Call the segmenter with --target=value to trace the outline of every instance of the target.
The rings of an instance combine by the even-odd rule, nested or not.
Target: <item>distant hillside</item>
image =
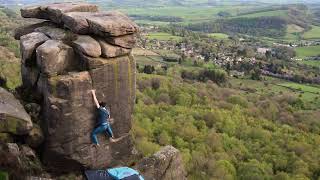
[[[238,15],[224,18],[208,22],[192,23],[186,26],[187,29],[195,31],[200,31],[209,33],[222,32],[232,34],[237,33],[250,35],[255,36],[279,37],[284,37],[288,30],[288,26],[292,27],[294,26],[300,28],[301,30],[300,32],[306,29],[309,29],[311,24],[309,14],[308,15],[309,10],[307,6],[300,4],[298,5],[290,5],[282,6],[271,8],[264,8],[246,12],[239,13]]]
[[[116,7],[143,7],[166,6],[183,6],[206,5],[219,5],[242,4],[246,3],[255,4],[259,4],[263,3],[268,4],[288,4],[301,3],[305,4],[316,3],[320,2],[316,0],[280,0],[282,1],[274,0],[268,0],[270,1],[262,0],[87,0],[87,2],[94,3],[101,5],[105,8]],[[67,0],[49,0],[40,2],[36,0],[0,0],[0,4],[6,6],[11,6],[36,4],[43,3],[62,2]],[[81,1],[86,1],[84,0],[78,0]]]

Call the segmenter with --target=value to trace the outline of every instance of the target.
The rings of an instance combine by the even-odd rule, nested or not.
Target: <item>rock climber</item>
[[[97,134],[106,133],[109,135],[110,142],[117,142],[117,141],[114,137],[110,124],[111,123],[110,112],[107,107],[105,102],[101,102],[99,103],[96,97],[95,90],[91,90],[92,95],[96,106],[98,111],[98,115],[97,119],[98,121],[97,125],[91,134],[92,141],[95,146],[100,146],[97,138]]]

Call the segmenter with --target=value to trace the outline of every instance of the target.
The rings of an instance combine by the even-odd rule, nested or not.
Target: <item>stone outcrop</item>
[[[35,49],[40,45],[49,39],[45,34],[38,32],[34,32],[23,36],[20,38],[21,54],[22,60],[22,64],[31,64],[32,59],[35,59]]]
[[[114,45],[112,45],[102,40],[98,40],[99,44],[100,42],[101,50],[101,56],[107,58],[117,57],[126,55],[130,53],[131,51],[130,47],[129,49]]]
[[[36,28],[46,26],[54,26],[55,28],[55,24],[49,21],[45,21],[41,22],[33,24],[27,25],[20,27],[16,28],[14,32],[14,37],[16,40],[20,40],[20,37],[27,34],[34,32]]]
[[[171,146],[167,146],[163,148],[160,151],[149,157],[147,157],[143,159],[138,163],[136,167],[139,171],[144,177],[145,179],[150,180],[186,180],[186,173],[183,166],[182,158],[179,151],[173,147]]]
[[[64,13],[73,12],[97,12],[99,8],[95,5],[84,3],[73,3],[69,2],[71,3],[56,3],[47,5],[39,6],[34,6],[21,9],[21,16],[27,18],[31,18],[44,19],[49,20],[56,23],[61,23],[61,20]]]
[[[74,50],[73,48],[67,45],[61,41],[52,40],[48,40],[36,49],[37,57],[36,59],[37,63],[37,68],[41,70],[40,71],[42,74],[50,76],[63,74],[67,72],[75,69],[76,64],[76,60]]]
[[[93,57],[100,57],[101,55],[101,48],[98,42],[90,36],[86,35],[79,35],[75,41],[73,41],[73,47],[83,54],[86,55]]]
[[[32,149],[27,146],[23,145],[18,145],[14,143],[6,143],[0,142],[0,169],[9,172],[10,178],[11,179],[24,179],[25,175],[32,174],[38,174],[42,172],[42,170],[40,162],[35,153]]]
[[[33,148],[37,148],[41,145],[43,163],[47,164],[46,169],[60,173],[77,171],[85,169],[101,169],[113,167],[119,165],[123,166],[133,161],[136,154],[130,134],[131,126],[131,119],[135,98],[135,71],[136,67],[134,58],[131,53],[132,49],[135,45],[135,35],[138,31],[138,26],[122,13],[116,11],[106,12],[99,12],[95,5],[84,3],[57,3],[47,5],[28,7],[21,10],[21,15],[26,18],[35,18],[49,20],[44,22],[27,26],[16,31],[15,38],[20,40],[22,59],[22,68],[23,90],[28,90],[30,97],[42,96],[40,102],[26,104],[25,107],[35,123],[33,129],[30,117],[26,113],[16,117],[19,126],[0,125],[0,139],[10,142],[12,137],[7,133],[24,134],[24,142]],[[136,168],[148,179],[162,180],[185,179],[185,173],[179,151],[169,145],[152,156],[141,160]],[[99,135],[100,147],[96,148],[91,144],[90,134],[95,127],[96,121],[96,111],[91,92],[95,88],[98,100],[106,102],[111,111],[111,116],[114,120],[112,126],[115,137],[121,140],[115,143],[109,142],[106,135]],[[5,153],[9,154],[4,160],[6,166],[11,166],[10,162],[19,163],[23,158],[36,159],[34,152],[25,146],[19,147],[15,144],[0,144],[0,160]],[[41,122],[39,122],[39,114],[41,108]],[[0,100],[0,115],[2,111],[2,105]],[[19,111],[24,112],[21,106]],[[12,120],[11,116],[5,116]],[[41,123],[41,128],[37,125]]]
[[[28,134],[31,130],[33,126],[33,122],[32,124],[31,118],[17,99],[10,93],[4,89],[0,87],[0,133],[8,133],[16,135],[23,135]],[[5,134],[1,135],[5,137]]]
[[[22,76],[24,88],[31,89],[34,94],[41,94],[43,98],[41,104],[43,129],[45,136],[43,158],[44,162],[51,168],[58,168],[54,170],[67,172],[87,168],[105,168],[123,164],[130,160],[134,149],[131,137],[128,133],[131,129],[131,118],[135,96],[135,61],[131,54],[131,50],[135,44],[135,35],[138,31],[138,26],[122,13],[116,11],[106,12],[98,12],[97,6],[85,3],[57,3],[48,5],[28,7],[21,10],[21,15],[26,18],[33,18],[44,19],[49,21],[28,26],[26,30],[19,29],[15,37],[20,40],[22,57]],[[90,133],[94,129],[96,122],[96,110],[90,90],[96,89],[98,100],[106,102],[111,109],[111,115],[114,119],[112,126],[115,136],[122,139],[115,143],[110,143],[105,135],[99,135],[100,147],[96,148],[91,145]],[[43,140],[42,132],[38,128],[34,128],[29,134],[26,141],[31,147],[37,147]]]

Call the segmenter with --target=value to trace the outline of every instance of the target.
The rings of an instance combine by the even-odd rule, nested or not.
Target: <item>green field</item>
[[[289,24],[288,26],[287,24],[287,32],[285,38],[287,40],[298,40],[300,36],[301,32],[303,32],[304,28],[301,27],[297,25],[293,24]]]
[[[161,26],[165,26],[170,24],[170,22],[156,21],[142,20],[135,20],[136,23],[140,25],[152,25]]]
[[[182,37],[178,36],[174,36],[168,33],[158,32],[156,33],[149,33],[147,36],[147,38],[151,39],[155,39],[165,41],[172,40],[177,41],[181,41],[182,39]]]
[[[303,101],[309,104],[311,108],[319,108],[320,106],[320,101],[318,100],[315,101],[316,98],[320,98],[320,86],[314,86],[296,83],[270,77],[265,77],[266,81],[259,81],[248,79],[236,79],[234,78],[230,79],[232,86],[236,88],[243,89],[246,91],[251,91],[250,95],[254,91],[255,94],[261,94],[259,95],[268,94],[273,94],[273,96],[279,94],[284,94],[291,95],[296,97],[300,97]]]
[[[218,39],[227,39],[229,36],[227,34],[221,33],[212,33],[208,34],[210,37]]]
[[[193,7],[187,6],[168,6],[158,7],[136,8],[130,8],[120,9],[121,11],[126,13],[129,15],[134,15],[157,16],[173,16],[183,18],[184,22],[182,23],[193,23],[196,21],[198,22],[203,21],[207,21],[219,18],[217,14],[222,11],[230,13],[230,14],[235,16],[236,15],[242,11],[251,9],[257,7],[252,5],[248,5],[244,6],[237,5],[235,6],[216,6],[212,7],[204,6],[197,6]],[[153,23],[154,22],[152,21],[145,20],[147,21],[141,21],[145,23],[151,22]]]
[[[296,34],[293,34],[287,33],[284,38],[287,40],[296,40],[300,37]]]
[[[161,57],[159,56],[135,56],[136,63],[140,65],[151,65],[157,67],[155,66],[160,66],[164,64],[165,64],[165,63]]]
[[[320,68],[320,61],[314,60],[303,60],[300,62],[298,63],[305,64],[311,66]]]
[[[293,90],[298,95],[299,95],[304,102],[307,102],[314,105],[314,107],[320,107],[320,101],[317,99],[320,98],[320,87],[318,87],[302,84],[295,83],[291,82],[286,82],[288,83],[284,83],[278,84],[279,86],[286,87],[289,89]]]
[[[313,86],[301,84],[288,82],[289,83],[283,83],[279,84],[279,85],[290,88],[297,90],[311,93],[316,94],[320,94],[320,87]]]
[[[294,24],[289,24],[287,27],[287,32],[290,33],[298,33],[303,31],[305,29],[299,26]]]
[[[284,18],[288,16],[288,11],[286,10],[276,10],[274,11],[268,11],[255,13],[242,15],[241,16],[237,16],[237,18],[241,17],[242,18],[248,18],[263,17],[263,16],[266,17],[271,17],[275,16],[280,17],[284,17]]]
[[[306,46],[304,47],[299,47],[295,49],[297,54],[298,59],[299,58],[303,58],[311,56],[315,56],[320,55],[320,46]]]
[[[303,38],[306,39],[320,39],[320,27],[318,26],[312,26],[312,29],[304,33]]]

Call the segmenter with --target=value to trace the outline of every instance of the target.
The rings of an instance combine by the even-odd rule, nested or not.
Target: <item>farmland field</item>
[[[320,39],[320,27],[318,26],[312,26],[312,29],[304,33],[303,38],[306,39]]]
[[[229,6],[207,7],[209,6],[204,7],[198,6],[194,7],[182,6],[176,6],[156,7],[142,8],[130,8],[120,9],[121,11],[126,13],[129,15],[134,15],[155,16],[170,16],[179,17],[183,19],[183,23],[193,23],[197,22],[213,20],[214,19],[219,18],[218,13],[222,11],[230,13],[232,15],[236,15],[241,12],[241,11],[250,9],[255,7],[257,6],[243,6],[237,5],[239,6]],[[146,21],[143,22],[146,23]]]
[[[294,24],[289,24],[287,27],[287,32],[290,33],[298,33],[303,31],[305,29],[299,26]]]
[[[237,17],[246,18],[263,17],[269,17],[273,16],[282,17],[287,17],[288,15],[288,11],[286,10],[277,10],[273,11],[268,11],[255,13],[242,15],[241,16],[237,16]]]
[[[310,56],[315,56],[320,55],[320,46],[307,46],[305,47],[299,47],[295,49],[297,54],[297,57],[300,58],[304,58]]]
[[[314,60],[303,60],[299,63],[304,64],[311,66],[320,68],[320,61]]]
[[[165,64],[165,63],[160,56],[144,56],[138,55],[140,56],[135,56],[136,62],[137,64],[142,65],[151,65],[157,67],[155,66],[160,66],[164,64]]]
[[[285,39],[290,40],[298,40],[301,33],[302,31],[303,33],[304,28],[301,27],[297,25],[293,24],[289,24],[288,26],[287,24],[287,32],[285,38]]]
[[[177,41],[181,41],[182,37],[178,36],[174,36],[168,33],[164,33],[160,32],[162,33],[150,33],[146,36],[150,39],[154,39],[166,41],[171,40]]]
[[[217,39],[227,39],[229,36],[227,34],[221,33],[210,33],[209,36]]]
[[[236,79],[234,78],[230,79],[232,86],[241,89],[245,91],[256,91],[253,93],[260,94],[269,94],[274,96],[275,95],[284,94],[299,97],[305,102],[309,103],[310,107],[312,108],[316,108],[320,107],[320,101],[315,101],[316,98],[320,98],[320,87],[318,86],[314,86],[296,83],[278,79],[269,77],[265,77],[267,81],[259,81],[248,79]]]
[[[299,96],[303,101],[308,102],[311,104],[315,105],[315,107],[320,107],[320,101],[315,99],[320,98],[320,87],[313,86],[302,84],[295,83],[291,82],[286,82],[288,83],[282,83],[277,85],[281,86],[286,87],[295,91],[297,91],[294,93],[299,94]]]
[[[317,94],[320,94],[320,87],[312,86],[302,84],[287,82],[289,83],[283,83],[279,84],[279,85],[294,89],[301,91]]]

